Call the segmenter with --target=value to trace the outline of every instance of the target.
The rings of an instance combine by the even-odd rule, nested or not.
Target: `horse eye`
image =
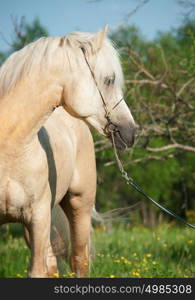
[[[109,76],[105,77],[104,84],[106,84],[108,86],[112,84],[114,84],[115,78],[115,73],[113,76]]]

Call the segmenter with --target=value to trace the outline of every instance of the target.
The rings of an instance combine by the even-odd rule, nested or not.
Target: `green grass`
[[[92,263],[90,276],[93,277],[180,277],[195,277],[195,232],[190,229],[167,224],[154,229],[150,229],[140,226],[129,227],[120,225],[115,225],[109,229],[97,228],[94,231],[95,256]],[[0,277],[26,277],[29,263],[29,251],[24,242],[22,237],[18,237],[16,233],[3,232],[0,238]],[[67,270],[60,275],[64,277],[69,277],[74,276]]]

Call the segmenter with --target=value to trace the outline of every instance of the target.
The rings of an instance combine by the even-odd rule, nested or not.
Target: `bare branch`
[[[106,144],[100,147],[95,149],[96,154],[97,152],[101,152],[102,151],[110,148],[112,146],[110,144]]]
[[[159,47],[161,54],[162,60],[164,64],[166,72],[168,70],[168,66],[165,55],[164,51],[162,47]]]
[[[149,155],[136,159],[127,161],[129,162],[125,164],[125,166],[139,163],[141,162],[150,160],[163,161],[168,158],[172,158],[175,157],[171,154],[165,156],[161,156]],[[116,164],[116,161],[110,161],[106,163],[105,162],[104,166],[108,167],[113,165]]]
[[[195,1],[182,0],[178,0],[179,3],[185,7],[195,7]]]
[[[22,39],[23,37],[22,33],[22,29],[24,25],[25,21],[25,17],[23,16],[21,17],[19,21],[18,22],[18,18],[15,16],[11,15],[11,18],[14,29],[14,31],[16,35],[19,39]]]
[[[127,83],[140,84],[138,85],[148,84],[155,85],[159,85],[164,88],[168,88],[169,87],[165,84],[160,81],[162,80],[150,80],[145,79],[141,80],[128,80],[124,81]]]
[[[189,10],[183,15],[186,16],[188,18],[191,14],[195,12],[195,4],[194,0],[190,1],[191,0],[178,0],[178,3],[182,5],[186,10]]]
[[[134,8],[136,9],[134,9],[130,12],[127,14],[126,15],[124,19],[126,23],[127,22],[129,18],[133,15],[142,7],[150,1],[151,0],[141,0],[139,4]]]
[[[174,143],[176,144],[172,144],[161,147],[155,148],[147,147],[146,150],[148,150],[150,152],[160,152],[176,148],[186,151],[193,152],[195,152],[195,147],[190,146],[186,145],[181,145],[183,144]]]
[[[195,79],[195,77],[194,77],[192,78],[191,78],[184,84],[183,85],[180,89],[176,95],[178,99],[180,97],[182,93],[185,89],[185,88],[191,84]]]
[[[151,156],[149,155],[144,157],[136,159],[135,159],[129,162],[128,165],[131,164],[136,164],[142,162],[142,161],[151,160],[161,161],[166,159],[166,157],[160,156]],[[174,156],[169,156],[172,157]]]

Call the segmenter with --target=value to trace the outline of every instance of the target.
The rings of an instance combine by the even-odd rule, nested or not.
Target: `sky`
[[[29,23],[33,21],[37,16],[39,18],[42,25],[46,27],[50,35],[63,35],[76,30],[93,32],[97,31],[107,24],[109,25],[110,29],[114,29],[124,23],[124,19],[127,14],[135,9],[142,0],[71,0],[0,0],[0,51],[5,51],[10,48],[7,43],[11,43],[13,34],[13,25],[11,16],[16,17],[19,19],[23,16],[25,16],[25,20]],[[153,39],[158,31],[167,31],[173,27],[177,27],[181,24],[182,18],[182,13],[183,9],[178,4],[177,0],[149,0],[146,4],[139,8],[136,13],[131,16],[128,20],[128,24],[132,24],[136,25],[147,39]],[[6,39],[2,38],[2,34]]]

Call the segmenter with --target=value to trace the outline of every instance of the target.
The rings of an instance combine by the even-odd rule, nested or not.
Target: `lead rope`
[[[117,164],[119,169],[122,176],[122,178],[124,178],[126,182],[126,184],[131,186],[137,191],[141,194],[147,199],[151,201],[152,203],[165,212],[175,218],[182,223],[190,227],[191,228],[195,229],[195,225],[192,224],[186,221],[182,218],[173,212],[169,209],[165,208],[165,207],[158,203],[149,196],[134,182],[132,178],[128,176],[127,172],[125,171],[122,163],[118,155],[118,154],[115,143],[114,136],[114,131],[111,131],[111,137],[112,139],[114,152]]]

